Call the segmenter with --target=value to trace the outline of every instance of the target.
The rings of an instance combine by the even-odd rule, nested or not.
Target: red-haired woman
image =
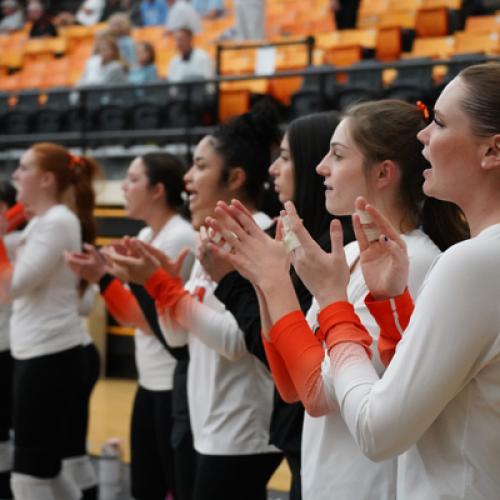
[[[62,458],[72,423],[70,416],[73,405],[78,403],[85,377],[84,332],[78,313],[80,287],[77,279],[64,264],[63,252],[81,250],[82,241],[92,241],[96,232],[93,218],[94,196],[92,180],[98,169],[91,159],[74,157],[65,149],[55,144],[41,143],[33,146],[23,154],[13,178],[18,188],[18,198],[33,217],[24,231],[13,264],[9,261],[0,238],[0,277],[0,291],[13,302],[11,322],[11,350],[14,360],[14,385],[13,426],[15,433],[14,465],[11,484],[15,498],[19,500],[34,500],[77,499],[81,497],[80,489],[62,470]]]

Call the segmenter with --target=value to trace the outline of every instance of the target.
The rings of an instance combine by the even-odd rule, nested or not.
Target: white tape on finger
[[[284,230],[284,240],[283,238],[284,243],[287,248],[288,252],[292,252],[297,248],[301,246],[301,244],[297,237],[295,233],[291,228],[289,216],[285,215],[281,217]]]
[[[357,209],[356,212],[359,217],[362,228],[365,235],[369,242],[371,243],[378,240],[381,234],[377,226],[376,226],[372,217],[367,211]]]

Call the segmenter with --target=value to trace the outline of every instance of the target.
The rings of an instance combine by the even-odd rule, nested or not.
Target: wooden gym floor
[[[103,443],[112,437],[120,440],[123,453],[123,460],[128,463],[130,459],[129,438],[128,440],[132,403],[136,388],[136,382],[129,380],[100,379],[97,384],[92,396],[91,402],[88,444],[91,454],[99,455]],[[290,473],[287,465],[284,461],[269,482],[269,489],[280,491],[288,491],[290,482]]]

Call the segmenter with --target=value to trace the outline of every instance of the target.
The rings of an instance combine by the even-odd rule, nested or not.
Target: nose
[[[185,185],[192,181],[192,177],[193,165],[185,174],[183,178],[184,182]]]
[[[327,153],[316,167],[316,173],[321,176],[325,177],[329,175],[330,171],[330,168],[327,160],[329,155],[329,153]]]
[[[277,158],[270,166],[268,170],[268,171],[271,176],[276,177],[279,173],[278,163],[279,159]]]
[[[417,133],[417,138],[421,143],[425,145],[428,144],[430,133],[430,128],[433,124],[431,123]]]

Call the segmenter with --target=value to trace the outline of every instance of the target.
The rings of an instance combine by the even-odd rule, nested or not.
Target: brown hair
[[[480,137],[487,137],[495,134],[500,133],[500,63],[496,62],[489,62],[489,63],[473,65],[461,71],[458,76],[466,85],[467,91],[462,101],[462,106],[465,112],[470,116],[472,123],[473,133]]]
[[[468,237],[469,233],[462,213],[456,205],[427,197],[422,191],[423,177],[422,172],[430,166],[422,154],[422,145],[416,136],[425,125],[423,113],[417,106],[398,100],[383,100],[358,104],[347,110],[344,116],[349,119],[349,127],[352,138],[363,154],[366,170],[374,164],[386,160],[391,160],[397,164],[401,172],[400,191],[401,204],[406,207],[407,220],[416,226],[421,225],[423,230],[434,242],[442,250]]]
[[[148,62],[148,64],[154,64],[156,59],[156,54],[154,46],[151,43],[144,41],[137,43],[138,46],[142,46],[146,51],[147,52],[149,57]]]
[[[96,226],[93,214],[95,203],[95,195],[92,184],[93,179],[97,176],[100,170],[95,160],[83,156],[79,157],[73,155],[62,146],[51,143],[37,143],[31,147],[37,161],[37,166],[40,170],[54,173],[57,189],[56,196],[60,202],[65,204],[76,213],[81,223],[82,241],[86,243],[94,243],[96,235]]]

